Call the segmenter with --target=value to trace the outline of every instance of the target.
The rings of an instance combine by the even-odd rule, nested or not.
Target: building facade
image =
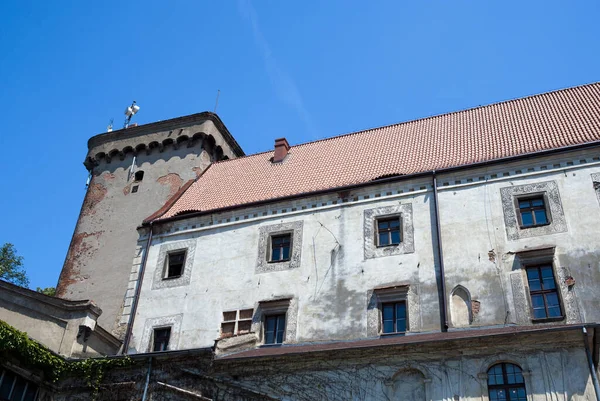
[[[594,84],[290,147],[284,139],[276,140],[274,151],[216,163],[167,207],[147,219],[139,231],[138,251],[131,272],[131,287],[139,286],[139,298],[123,316],[133,323],[125,341],[127,353],[143,355],[212,347],[216,356],[212,368],[219,379],[270,399],[293,400],[316,399],[364,400],[395,399],[426,400],[457,399],[595,399],[594,378],[598,356],[598,304],[600,216],[600,85]],[[195,386],[183,383],[180,389],[193,392]]]
[[[209,112],[92,137],[86,164],[93,175],[59,282],[60,297],[93,299],[105,312],[96,320],[124,341],[119,354],[125,354],[134,362],[129,366],[107,372],[97,389],[73,376],[51,387],[53,400],[289,400],[481,400],[485,401],[600,400],[597,377],[600,348],[600,305],[600,84],[597,83],[292,146],[284,138],[276,139],[273,151],[245,156],[218,118]]]

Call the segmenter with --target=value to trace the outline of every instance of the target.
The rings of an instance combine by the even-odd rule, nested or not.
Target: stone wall
[[[219,120],[204,117],[203,119],[178,119],[102,134],[91,139],[86,165],[90,169],[91,179],[58,284],[57,296],[68,299],[91,298],[105,311],[98,322],[119,337],[124,333],[120,320],[127,296],[129,276],[137,238],[136,228],[146,218],[161,208],[187,181],[195,178],[205,170],[211,162],[243,154],[233,139],[226,140],[230,135]],[[143,171],[143,178],[138,177]]]

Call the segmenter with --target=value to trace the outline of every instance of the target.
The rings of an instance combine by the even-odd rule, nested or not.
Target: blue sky
[[[213,109],[218,88],[222,91],[217,112],[247,154],[271,149],[274,138],[284,136],[293,144],[600,80],[600,35],[597,18],[600,13],[599,1],[467,1],[457,0],[369,1],[143,1],[61,2],[8,0],[0,2],[0,140],[3,187],[0,203],[2,212],[0,243],[12,242],[23,257],[33,286],[55,286],[85,193],[86,170],[83,166],[87,138],[104,131],[111,117],[118,128],[124,122],[123,109],[135,99],[142,108],[133,121],[145,123]]]

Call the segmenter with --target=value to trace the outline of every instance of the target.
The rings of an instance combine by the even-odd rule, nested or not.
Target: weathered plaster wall
[[[299,204],[294,207],[297,211],[291,216],[266,215],[254,221],[167,236],[156,235],[149,253],[134,331],[132,346],[137,352],[146,352],[148,344],[140,339],[150,337],[142,330],[147,320],[163,316],[183,315],[178,343],[173,345],[173,350],[209,346],[219,337],[223,311],[251,308],[257,309],[258,302],[283,297],[293,297],[298,303],[297,331],[294,337],[286,336],[286,342],[353,339],[367,336],[367,306],[369,302],[369,293],[373,288],[399,282],[410,283],[421,308],[412,311],[410,332],[439,330],[436,282],[430,225],[431,211],[430,198],[424,193],[410,193],[402,197],[388,200],[368,199],[361,202],[317,211],[305,209]],[[400,205],[412,208],[412,221],[415,251],[397,255],[365,258],[364,237],[364,214],[375,206],[395,207]],[[261,232],[278,225],[285,231],[301,221],[302,241],[298,264],[278,271],[263,270],[259,260]],[[189,284],[176,287],[157,289],[156,280],[160,280],[165,259],[159,257],[164,247],[189,247],[191,241],[195,241],[194,259]],[[324,199],[304,199],[306,205],[321,204]],[[263,215],[263,210],[245,210],[248,215]],[[427,186],[427,182],[414,182],[415,187]],[[384,194],[392,188],[381,188]]]
[[[88,298],[94,300],[104,310],[98,322],[117,335],[121,335],[123,330],[119,324],[137,239],[136,227],[146,218],[161,208],[168,199],[174,195],[185,182],[196,177],[215,159],[217,146],[222,156],[235,157],[231,148],[219,133],[212,121],[205,122],[169,131],[143,134],[138,137],[118,139],[112,132],[111,141],[98,144],[90,150],[89,157],[93,157],[92,177],[59,281],[57,292],[58,296],[69,299]],[[143,180],[137,183],[133,173],[140,170],[144,172]],[[130,171],[135,153],[135,164],[132,172]],[[133,151],[139,143],[138,151]],[[156,144],[153,148],[146,144]],[[126,153],[121,149],[130,149]]]
[[[58,354],[69,357],[80,356],[92,357],[102,355],[114,355],[122,344],[98,325],[97,320],[102,311],[94,305],[88,301],[68,301],[46,296],[24,288],[0,281],[0,319],[19,330],[27,333],[29,337],[39,342]],[[87,328],[85,332],[81,331],[83,326]]]
[[[516,253],[523,250],[544,247],[555,247],[554,256],[548,260],[554,263],[555,273],[568,323],[600,321],[600,310],[596,307],[600,277],[600,210],[590,175],[600,171],[600,164],[593,159],[594,153],[579,152],[560,158],[544,158],[524,163],[516,163],[485,169],[473,170],[469,175],[486,177],[487,183],[465,183],[465,176],[452,177],[452,181],[457,180],[463,182],[440,187],[439,194],[447,288],[449,294],[458,284],[470,291],[471,299],[479,301],[479,309],[473,323],[474,327],[507,323],[532,324],[526,276]],[[552,224],[539,228],[522,229],[514,226],[507,229],[506,218],[507,212],[515,213],[513,199],[503,202],[502,192],[514,192],[511,188],[529,188],[534,191],[550,188],[556,192],[560,212],[552,210]],[[575,285],[569,288],[564,282],[569,275],[575,279]],[[522,171],[518,176],[514,171]]]
[[[131,345],[133,352],[146,352],[148,344],[140,342],[146,320],[182,314],[181,332],[171,349],[180,349],[209,346],[218,338],[223,311],[257,308],[258,302],[279,297],[293,297],[299,304],[294,338],[285,338],[288,343],[314,341],[358,339],[368,337],[368,292],[377,287],[395,283],[409,284],[412,294],[409,298],[409,333],[440,330],[438,302],[431,180],[426,177],[420,180],[368,187],[350,193],[326,195],[180,221],[158,228],[150,250]],[[471,326],[531,324],[527,285],[521,266],[514,263],[514,253],[530,247],[555,246],[554,264],[567,323],[600,321],[595,303],[599,275],[597,239],[600,235],[600,210],[590,175],[600,171],[600,164],[595,153],[568,153],[561,158],[543,158],[438,177],[448,305],[454,287],[462,285],[471,296]],[[501,188],[550,181],[557,187],[567,229],[543,232],[509,241],[505,224],[505,207],[502,203]],[[410,204],[414,243],[409,252],[370,258],[374,254],[365,251],[365,213],[370,210],[384,210]],[[267,272],[257,269],[261,228],[281,224],[285,226],[302,221],[302,247],[299,267]],[[164,261],[159,259],[160,248],[166,245],[186,247],[191,240],[196,246],[189,285],[155,289],[156,269],[162,269]],[[564,283],[566,276],[573,276],[576,284],[569,289]],[[141,234],[138,251],[143,249],[147,234]],[[134,283],[137,278],[135,269],[131,278]]]

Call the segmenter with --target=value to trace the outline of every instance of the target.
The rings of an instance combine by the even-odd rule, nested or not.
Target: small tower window
[[[136,182],[144,180],[143,179],[144,175],[144,171],[143,170],[139,170],[134,173],[135,180]]]

